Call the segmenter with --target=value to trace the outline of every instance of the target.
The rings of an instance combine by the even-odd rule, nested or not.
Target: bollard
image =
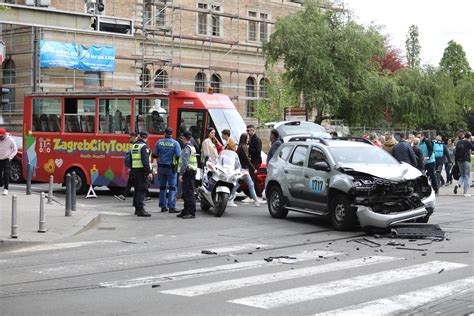
[[[26,184],[26,195],[31,195],[31,180],[32,176],[31,165],[29,162],[27,165]]]
[[[53,190],[54,178],[52,174],[50,177],[49,183],[48,194],[48,202],[46,203],[51,204],[53,200]]]
[[[18,234],[17,215],[17,197],[18,196],[14,195],[12,197],[12,217],[11,234],[11,238],[18,238]]]
[[[65,216],[71,216],[71,175],[68,173],[66,176],[66,193],[65,210]]]
[[[72,211],[76,211],[76,174],[73,170],[71,180],[71,209]]]
[[[39,222],[39,227],[38,232],[43,233],[47,232],[46,231],[45,226],[45,196],[44,192],[41,192],[40,199],[40,203]]]

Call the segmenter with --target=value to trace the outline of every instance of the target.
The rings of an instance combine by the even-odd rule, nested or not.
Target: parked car
[[[410,221],[427,222],[434,210],[435,202],[435,193],[431,188],[426,177],[417,169],[406,163],[400,163],[384,150],[360,141],[306,137],[295,137],[280,146],[272,159],[268,163],[268,174],[266,180],[266,195],[271,216],[277,218],[285,218],[289,211],[294,211],[328,217],[334,228],[338,230],[349,230],[359,224],[364,230],[385,229],[396,223]]]
[[[13,183],[18,183],[24,181],[22,170],[22,161],[23,157],[22,146],[22,137],[20,134],[12,133],[11,135],[17,145],[18,151],[15,157],[13,158],[11,162],[11,166],[10,181]]]

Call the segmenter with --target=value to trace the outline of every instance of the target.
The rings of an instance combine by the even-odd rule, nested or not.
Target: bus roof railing
[[[69,92],[33,92],[25,94],[25,96],[66,96],[64,97],[71,96],[92,96],[115,95],[125,95],[129,96],[136,95],[145,95],[149,96],[154,95],[164,95],[168,96],[176,91],[170,90],[166,90],[144,91],[120,90],[113,90],[111,91],[91,91]]]

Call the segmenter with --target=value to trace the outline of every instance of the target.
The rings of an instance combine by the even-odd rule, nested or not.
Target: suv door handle
[[[283,171],[285,172],[283,173],[288,174],[288,171],[286,170]]]
[[[303,176],[307,179],[310,177],[307,175]]]

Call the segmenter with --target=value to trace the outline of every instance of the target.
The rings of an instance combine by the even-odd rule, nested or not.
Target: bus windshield
[[[235,109],[225,109],[213,108],[208,110],[211,117],[216,127],[217,131],[221,134],[222,130],[226,129],[230,129],[232,138],[238,142],[241,134],[246,132],[246,126],[239,112]]]

